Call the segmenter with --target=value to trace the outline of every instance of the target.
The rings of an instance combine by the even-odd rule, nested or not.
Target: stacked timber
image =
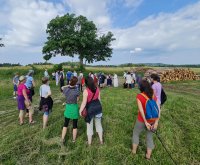
[[[195,72],[190,70],[190,69],[175,68],[173,69],[150,69],[146,71],[144,75],[146,78],[150,78],[151,74],[153,74],[154,73],[159,75],[161,83],[162,82],[178,81],[193,80],[198,80],[199,78],[199,77]]]

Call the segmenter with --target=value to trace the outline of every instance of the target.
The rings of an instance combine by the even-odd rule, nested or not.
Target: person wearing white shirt
[[[74,71],[73,74],[74,77],[77,77],[78,76],[76,71]]]
[[[44,77],[48,77],[49,79],[49,75],[47,69],[45,69],[44,76]]]
[[[45,78],[42,78],[42,83],[44,84],[40,86],[40,91],[39,91],[41,99],[40,104],[40,110],[41,108],[44,112],[43,119],[43,129],[45,129],[47,125],[48,119],[49,114],[52,109],[53,103],[51,97],[50,99],[51,94],[51,90],[49,85],[49,81],[47,77],[43,77]]]
[[[118,87],[118,78],[117,74],[114,74],[114,78],[113,76],[114,82],[114,87]]]
[[[126,76],[126,84],[127,84],[129,88],[131,88],[132,80],[133,80],[131,75],[129,71]]]

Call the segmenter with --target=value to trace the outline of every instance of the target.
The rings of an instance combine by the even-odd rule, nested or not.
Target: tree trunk
[[[82,59],[79,55],[80,65],[81,69],[83,66],[83,57]]]

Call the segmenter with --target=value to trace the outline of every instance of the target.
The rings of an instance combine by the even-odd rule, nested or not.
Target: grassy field
[[[56,86],[54,82],[50,82],[53,94],[54,104],[53,112],[50,116],[48,129],[42,131],[42,113],[35,113],[34,117],[37,123],[31,127],[27,124],[19,127],[18,120],[17,102],[12,99],[12,87],[10,79],[1,79],[0,94],[0,164],[82,164],[115,165],[147,164],[170,165],[172,162],[156,137],[154,137],[156,146],[150,161],[144,160],[145,150],[145,137],[143,134],[137,155],[133,156],[131,153],[131,142],[133,126],[137,116],[136,97],[138,89],[129,90],[118,88],[106,88],[101,91],[103,110],[103,123],[105,143],[102,147],[99,144],[97,135],[95,134],[92,147],[86,147],[86,125],[82,117],[79,121],[79,128],[77,142],[73,145],[72,140],[71,125],[67,137],[65,147],[61,147],[60,142],[60,138],[63,121],[63,116],[64,108],[62,105],[64,98]],[[162,110],[159,132],[168,149],[172,154],[177,164],[189,165],[196,165],[200,164],[200,128],[199,124],[200,114],[200,81],[195,81],[191,82],[169,83],[164,85],[168,96],[168,100]],[[34,105],[37,106],[39,101],[38,88],[41,82],[37,81],[36,95],[34,97]]]

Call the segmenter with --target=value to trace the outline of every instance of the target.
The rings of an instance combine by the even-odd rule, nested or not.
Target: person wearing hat
[[[34,72],[33,70],[29,70],[28,75],[27,73],[25,85],[26,86],[29,91],[30,89],[29,95],[28,96],[31,102],[32,102],[32,98],[35,92],[34,93],[35,83],[33,76]],[[27,109],[26,113],[27,112],[26,116],[28,116],[29,113]]]
[[[33,118],[32,120],[33,111],[31,107],[31,102],[28,96],[30,91],[26,88],[25,84],[26,80],[26,77],[24,76],[20,76],[19,80],[18,91],[17,89],[18,95],[17,99],[18,105],[19,115],[19,119],[20,125],[23,125],[24,123],[24,119],[25,109],[29,109],[29,122],[30,124],[34,123]]]

